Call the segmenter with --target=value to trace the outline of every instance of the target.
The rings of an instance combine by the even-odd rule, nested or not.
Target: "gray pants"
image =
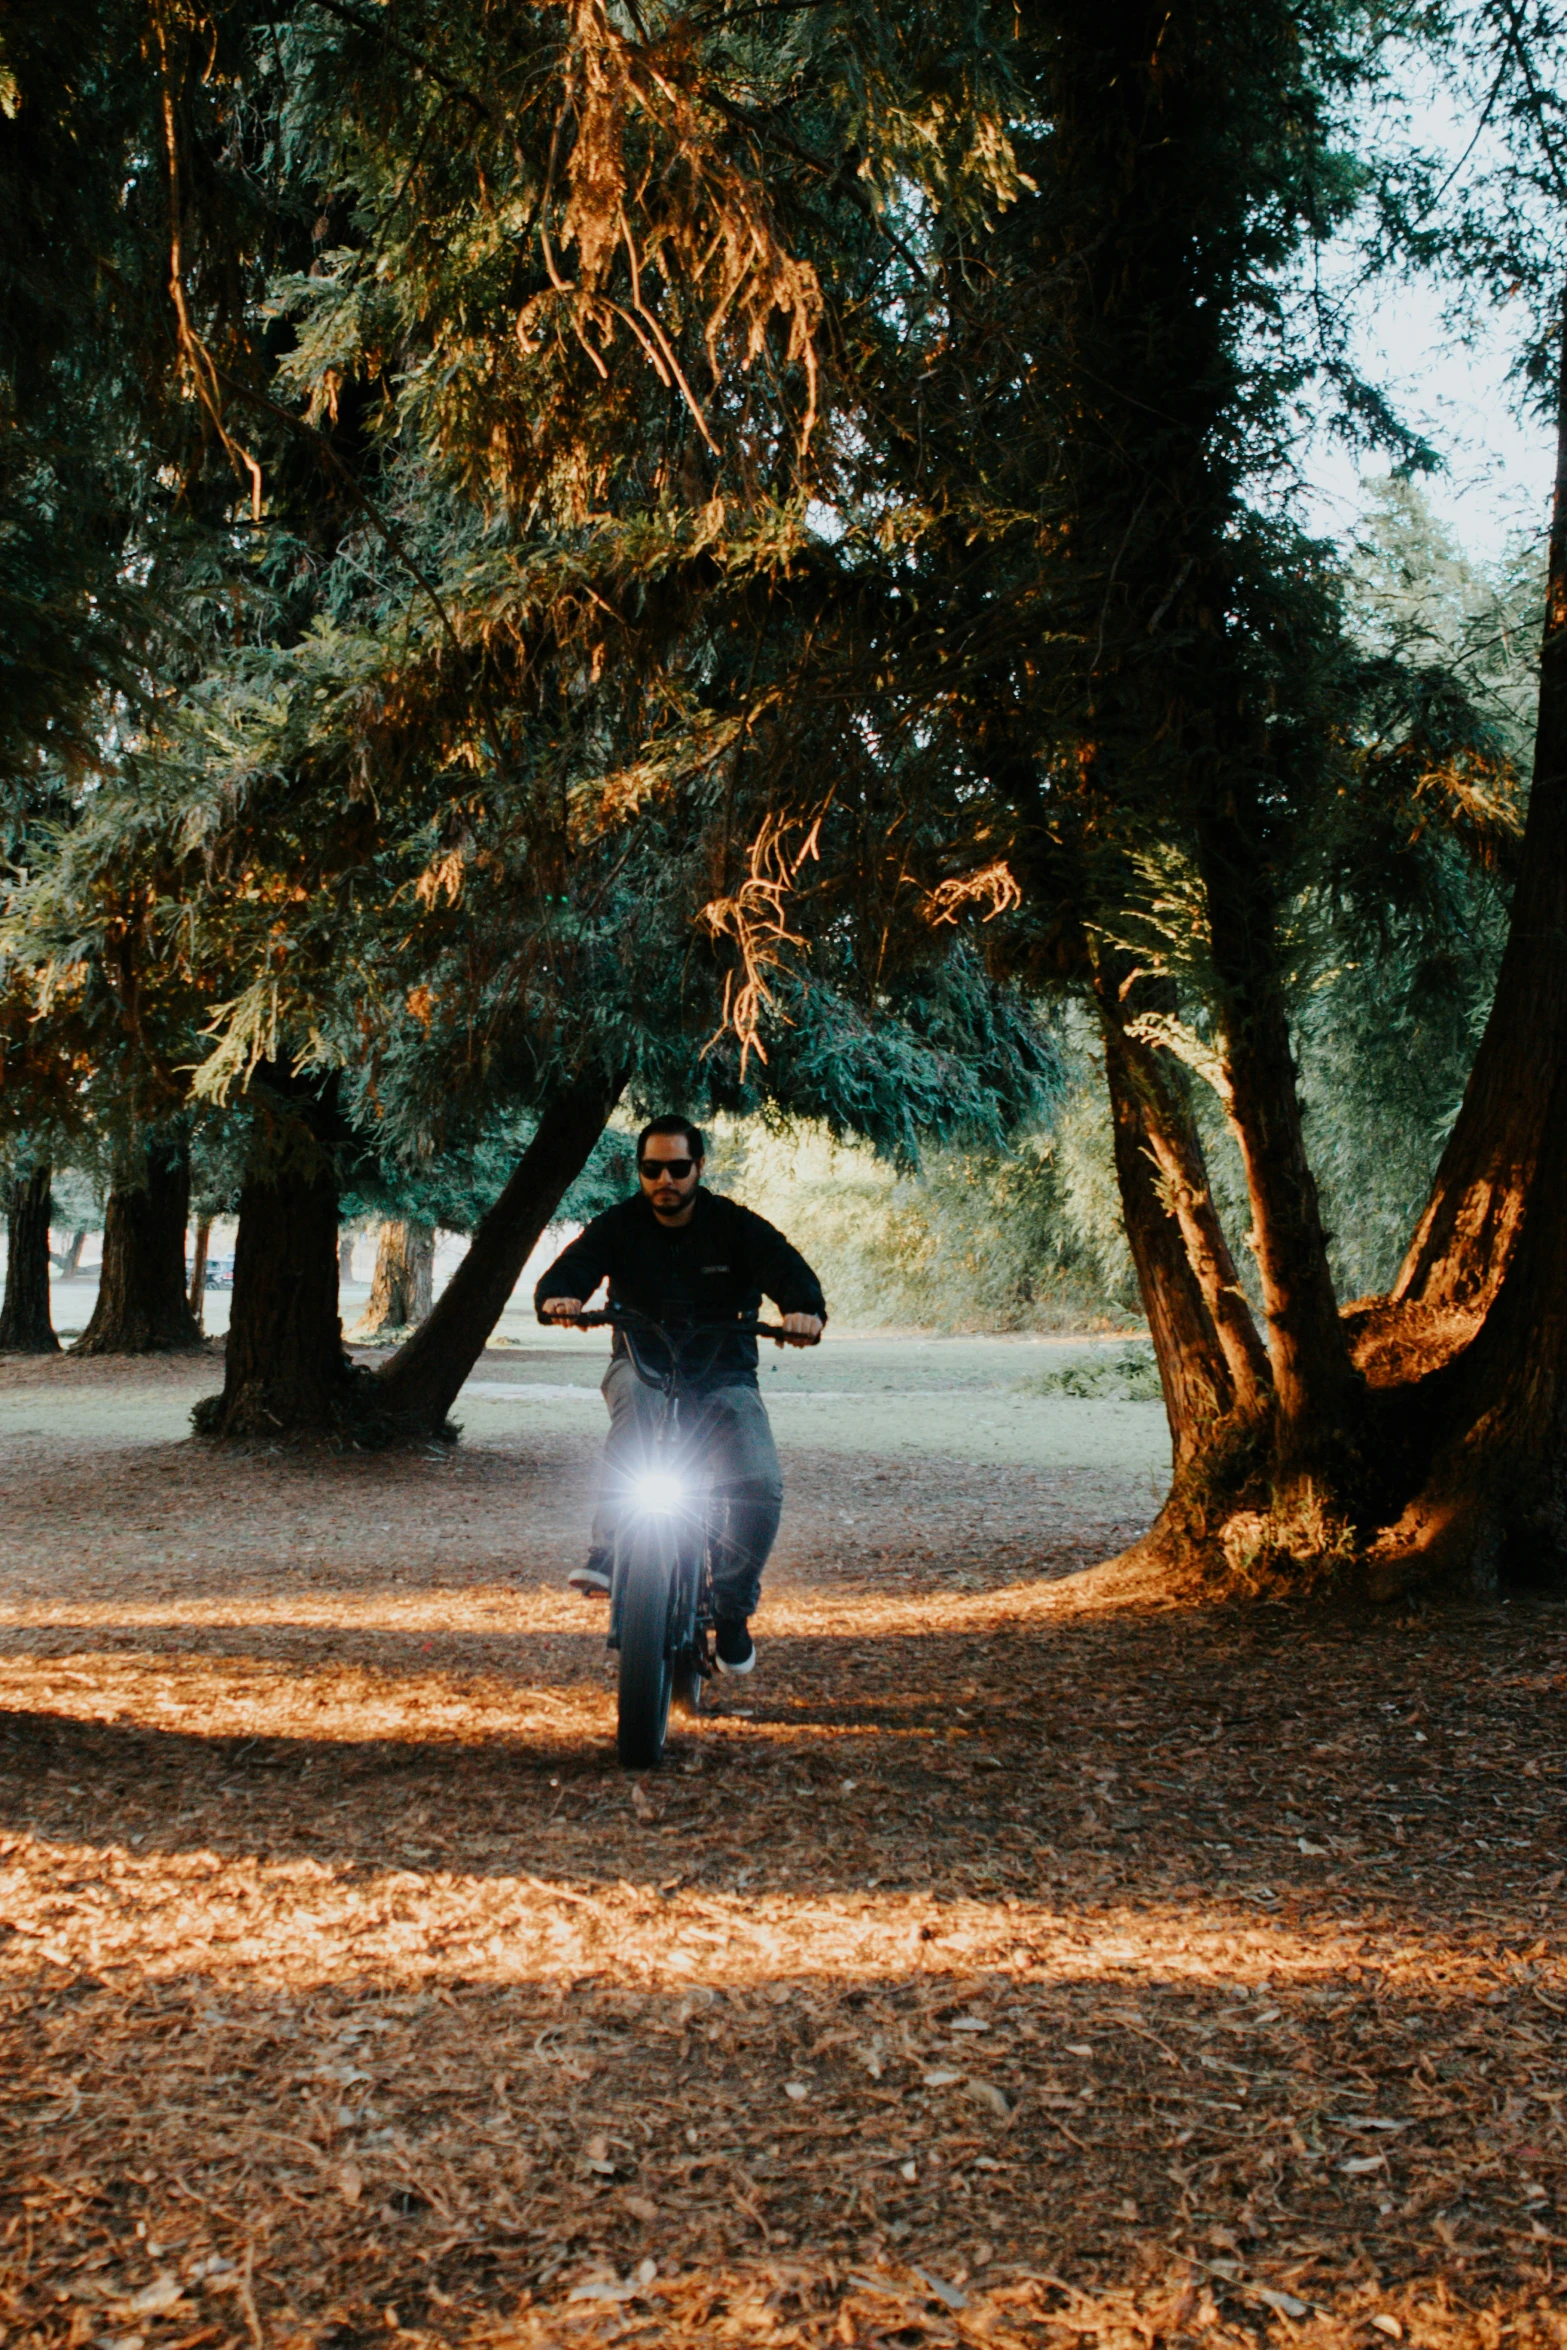
[[[735,1382],[681,1401],[681,1433],[711,1480],[714,1535],[713,1571],[718,1614],[748,1619],[758,1604],[762,1571],[778,1531],[782,1505],[781,1471],[766,1410],[756,1386]],[[659,1394],[639,1379],[628,1360],[613,1358],[601,1386],[612,1420],[605,1446],[591,1540],[590,1562],[608,1572],[620,1513],[627,1490],[645,1465],[653,1428],[662,1406]]]

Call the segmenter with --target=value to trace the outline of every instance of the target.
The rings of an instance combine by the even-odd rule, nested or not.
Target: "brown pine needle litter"
[[[0,2308],[6,2350],[357,2350],[360,2344],[1177,2344],[1567,2343],[1555,2275],[1567,2241],[1567,1979],[1561,1948],[1567,1610],[1534,1601],[1392,1616],[1135,1608],[1073,1572],[1137,1530],[1147,1491],[947,1460],[793,1453],[789,1521],[758,1627],[763,1665],[645,1781],[618,1772],[601,1621],[559,1587],[580,1546],[587,1439],[517,1419],[501,1441],[395,1460],[135,1442],[128,1400],[187,1371],[88,1364],[3,1370],[37,1386],[38,1417],[9,1439],[0,1549],[0,1962],[5,1966]],[[50,1407],[65,1391],[115,1399],[106,1434],[51,1435]]]

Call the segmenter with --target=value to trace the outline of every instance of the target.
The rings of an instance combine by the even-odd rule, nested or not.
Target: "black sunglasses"
[[[676,1180],[683,1180],[691,1174],[697,1162],[692,1157],[681,1157],[665,1159],[654,1159],[645,1157],[639,1162],[641,1175],[648,1181],[655,1181],[665,1174]]]

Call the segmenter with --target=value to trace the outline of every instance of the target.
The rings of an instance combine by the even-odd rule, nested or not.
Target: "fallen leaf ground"
[[[131,1442],[124,1405],[191,1373],[82,1364],[34,1371],[38,1418],[6,1441],[0,1524],[0,2317],[12,2341],[65,2350],[360,2350],[361,2345],[1090,2343],[1563,2344],[1557,2257],[1567,2243],[1567,1978],[1560,1945],[1567,1611],[1534,1602],[1401,1616],[1149,1609],[1073,1573],[1129,1537],[1146,1502],[1037,1469],[796,1451],[789,1525],[759,1624],[764,1667],[646,1781],[616,1771],[602,1636],[559,1581],[580,1540],[587,1438],[527,1420],[456,1454],[373,1460]],[[115,1401],[114,1442],[49,1437],[49,1399],[66,1389]]]

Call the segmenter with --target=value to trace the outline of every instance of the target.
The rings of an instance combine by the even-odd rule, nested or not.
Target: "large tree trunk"
[[[4,1299],[0,1306],[0,1352],[57,1353],[60,1347],[50,1319],[48,1246],[51,1204],[51,1169],[47,1165],[13,1181],[7,1203],[8,1252]]]
[[[1109,1054],[1123,1200],[1165,1379],[1182,1485],[1204,1484],[1212,1506],[1166,1549],[1166,1561],[1255,1588],[1380,1587],[1435,1570],[1480,1580],[1511,1553],[1547,1567],[1567,1551],[1559,1497],[1567,1373],[1567,978],[1567,349],[1562,353],[1562,431],[1534,785],[1498,995],[1466,1099],[1374,1358],[1379,1316],[1338,1311],[1298,1097],[1275,908],[1295,846],[1278,828],[1303,806],[1290,767],[1333,752],[1287,673],[1311,618],[1285,585],[1275,612],[1281,688],[1271,704],[1267,565],[1253,568],[1228,447],[1238,312],[1192,221],[1241,223],[1251,199],[1239,177],[1270,102],[1262,48],[1288,29],[1278,14],[1136,7],[1058,14],[1047,87],[1052,136],[1036,158],[1040,239],[1019,249],[1037,277],[1063,289],[1042,360],[1039,456],[1050,455],[1061,555],[1049,575],[1054,642],[1037,705],[1021,662],[1010,673],[1021,708],[1037,708],[1042,787],[1029,780],[1041,838],[1038,962],[1054,957],[1062,900],[1085,912],[1123,909],[1115,856],[1164,832],[1197,854],[1227,1107],[1245,1165],[1272,1374],[1250,1453],[1226,1453],[1217,1275],[1202,1222],[1182,1214],[1182,1167],[1159,1160],[1159,1224],[1140,1162],[1156,1152],[1159,1122],[1126,1054]],[[999,345],[1009,322],[991,308],[978,314]],[[1443,1312],[1462,1326],[1427,1344]]]
[[[142,1183],[123,1182],[112,1187],[106,1205],[100,1285],[93,1315],[72,1352],[88,1355],[190,1351],[202,1346],[201,1330],[188,1301],[185,1279],[185,1241],[190,1185],[189,1153],[184,1143],[152,1142],[145,1149]]]
[[[1217,1359],[1230,1409],[1197,1422],[1177,1445],[1171,1493],[1150,1536],[1130,1553],[1128,1563],[1237,1580],[1252,1588],[1316,1580],[1354,1547],[1366,1506],[1367,1397],[1334,1296],[1316,1190],[1307,1155],[1277,952],[1273,897],[1261,828],[1237,787],[1222,809],[1209,802],[1197,826],[1212,958],[1222,1013],[1222,1072],[1229,1120],[1242,1152],[1268,1336],[1265,1365],[1213,1204],[1195,1133],[1184,1134],[1171,1079],[1123,1006],[1127,985],[1107,991],[1116,1008],[1106,1024],[1126,1021],[1124,1067],[1141,1103],[1144,1148],[1159,1170],[1168,1250],[1178,1243],[1204,1322],[1180,1334],[1182,1351],[1209,1385]]]
[[[1244,1162],[1266,1334],[1266,1372],[1191,1138],[1157,1108],[1162,1052],[1121,1057],[1144,1130],[1134,1149],[1120,1136],[1123,1201],[1136,1199],[1138,1151],[1154,1156],[1164,1217],[1157,1246],[1181,1249],[1201,1317],[1185,1312],[1183,1345],[1197,1368],[1166,1383],[1178,1419],[1183,1378],[1227,1396],[1232,1407],[1176,1441],[1187,1486],[1206,1485],[1215,1540],[1233,1514],[1288,1517],[1319,1475],[1350,1485],[1363,1398],[1338,1311],[1304,1132],[1280,960],[1277,909],[1291,855],[1271,802],[1299,805],[1282,763],[1312,755],[1285,681],[1275,711],[1256,636],[1270,575],[1244,525],[1244,490],[1231,456],[1238,281],[1214,263],[1216,223],[1245,218],[1244,174],[1272,98],[1262,58],[1284,26],[1240,7],[1203,11],[1138,6],[1059,13],[1044,73],[1052,135],[1037,157],[1040,235],[1024,249],[1037,285],[1059,286],[1036,416],[1058,436],[1051,504],[1064,524],[1049,566],[1052,648],[1040,647],[1040,759],[1052,786],[1039,802],[1043,872],[1081,894],[1083,914],[1125,937],[1126,865],[1152,855],[1160,833],[1201,880],[1225,1107]],[[1071,759],[1059,747],[1064,715],[1075,733]],[[1135,1000],[1127,1011],[1128,1046],[1139,1040]],[[988,311],[989,331],[1001,338],[1009,322]],[[1286,590],[1293,626],[1308,624]]]
[[[411,1330],[423,1323],[432,1309],[435,1230],[430,1224],[404,1219],[392,1219],[382,1224],[370,1297],[362,1315],[349,1334],[351,1341],[361,1341],[388,1333]]]
[[[1488,1021],[1426,1208],[1390,1297],[1426,1325],[1431,1343],[1441,1341],[1441,1320],[1449,1319],[1445,1350],[1461,1343],[1499,1288],[1519,1232],[1524,1204],[1541,1163],[1542,1139],[1556,1073],[1567,1044],[1567,338],[1565,333],[1558,371],[1556,480],[1551,525],[1533,780],[1506,945]]]
[[[241,1195],[223,1391],[199,1405],[193,1420],[200,1435],[250,1437],[337,1431],[346,1423],[356,1382],[344,1351],[338,1309],[338,1183],[332,1147],[336,1126],[333,1103],[279,1072],[272,1072],[260,1107]]]
[[[1373,1591],[1390,1597],[1414,1582],[1436,1579],[1469,1591],[1493,1590],[1505,1567],[1520,1582],[1559,1587],[1567,1580],[1567,1238],[1567,1199],[1557,1173],[1567,1150],[1567,1055],[1561,1055],[1541,1135],[1540,1163],[1504,1277],[1477,1338],[1392,1402],[1415,1494],[1371,1550]]]
[[[376,1406],[389,1427],[413,1431],[442,1431],[458,1395],[509,1300],[528,1257],[547,1227],[565,1191],[587,1161],[624,1086],[625,1076],[594,1070],[565,1086],[546,1106],[534,1136],[502,1193],[481,1221],[466,1254],[423,1325],[376,1375]]]

